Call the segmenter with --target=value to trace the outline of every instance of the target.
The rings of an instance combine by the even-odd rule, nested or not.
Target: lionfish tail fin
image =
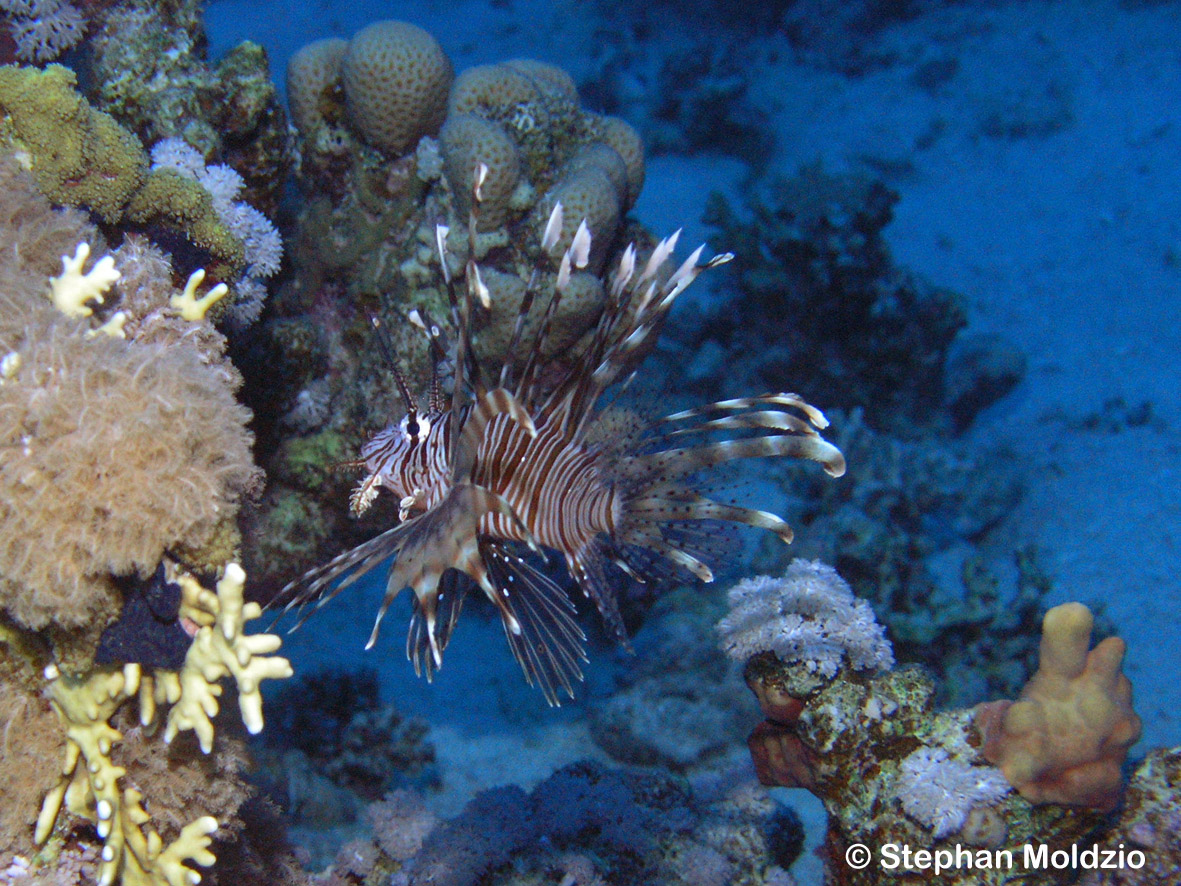
[[[574,683],[583,679],[580,663],[588,660],[585,651],[586,636],[575,621],[575,608],[564,591],[526,558],[501,542],[487,541],[484,546],[485,558],[493,583],[500,590],[505,610],[513,618],[502,618],[508,643],[529,684],[539,687],[550,706],[559,706],[561,702],[559,691],[574,698]]]

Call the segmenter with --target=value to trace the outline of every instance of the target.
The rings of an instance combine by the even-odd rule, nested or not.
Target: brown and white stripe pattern
[[[356,463],[368,473],[352,497],[353,511],[360,514],[383,488],[402,502],[401,522],[377,537],[311,571],[285,588],[289,607],[319,606],[392,556],[385,598],[368,642],[372,646],[389,603],[406,587],[415,595],[406,650],[418,671],[430,677],[439,665],[468,588],[474,583],[500,612],[510,646],[526,675],[556,705],[559,690],[572,695],[585,643],[568,596],[545,572],[542,548],[560,553],[571,576],[619,639],[626,641],[615,591],[622,573],[642,578],[659,559],[707,581],[713,579],[703,551],[685,527],[709,520],[763,527],[789,542],[792,530],[775,514],[712,501],[693,490],[692,476],[724,462],[743,458],[792,457],[818,461],[832,477],[844,472],[842,453],[818,435],[828,422],[798,395],[781,393],[723,401],[668,416],[650,426],[632,449],[621,452],[590,443],[602,394],[627,371],[636,353],[658,329],[676,298],[702,270],[730,259],[727,254],[700,265],[700,248],[670,274],[667,267],[677,236],[661,241],[642,265],[633,246],[625,250],[605,286],[609,302],[580,361],[556,383],[542,389],[541,359],[550,322],[574,269],[585,265],[591,238],[584,222],[552,276],[540,269],[533,275],[513,340],[516,345],[538,280],[552,280],[548,306],[522,372],[513,380],[508,353],[496,384],[485,383],[473,358],[471,318],[487,295],[474,262],[469,261],[462,295],[448,277],[457,329],[455,390],[446,406],[433,379],[430,409],[420,413],[399,374],[408,416],[372,438]],[[542,248],[551,249],[562,226],[559,205],[542,236]],[[437,238],[444,268],[445,230]],[[472,206],[479,202],[479,173]]]

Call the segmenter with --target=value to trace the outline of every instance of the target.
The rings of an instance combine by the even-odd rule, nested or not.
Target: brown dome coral
[[[343,61],[348,48],[348,41],[340,38],[328,38],[315,41],[300,48],[289,60],[286,75],[291,119],[300,132],[309,132],[317,125],[325,122],[323,112],[324,106],[331,106],[331,91],[339,86]]]
[[[470,210],[470,187],[463,187],[461,183],[471,181],[476,163],[482,163],[489,168],[482,187],[482,199],[479,223],[480,230],[487,231],[499,229],[508,219],[509,204],[520,178],[519,150],[502,128],[471,113],[455,113],[449,117],[440,134],[440,142],[445,174],[452,185],[456,202],[462,211]]]
[[[406,22],[382,21],[371,24],[353,36],[343,58],[342,76],[350,122],[368,144],[390,155],[397,156],[414,146],[422,136],[436,134],[446,114],[446,104],[453,77],[451,63],[435,39],[427,32]]]

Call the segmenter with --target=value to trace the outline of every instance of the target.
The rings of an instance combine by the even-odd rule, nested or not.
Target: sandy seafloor
[[[1181,503],[1181,91],[1181,2],[957,2],[879,34],[878,45],[898,54],[899,63],[853,78],[801,62],[773,39],[751,41],[752,101],[769,112],[777,143],[771,166],[786,174],[817,158],[833,171],[866,164],[896,171],[887,181],[902,196],[887,235],[897,261],[967,297],[971,332],[999,332],[1025,352],[1029,369],[1020,387],[977,420],[968,439],[983,446],[1005,441],[1030,468],[1029,490],[1006,530],[1013,540],[1036,542],[1054,579],[1054,600],[1101,600],[1129,646],[1127,666],[1145,728],[1141,747],[1181,743],[1181,581],[1178,577]],[[532,785],[557,766],[595,751],[576,706],[552,712],[526,687],[492,623],[464,617],[434,687],[416,680],[402,653],[401,628],[389,622],[381,653],[362,653],[378,589],[336,603],[288,642],[296,668],[367,662],[380,668],[384,696],[431,721],[451,811],[479,789],[503,780]],[[458,68],[526,55],[561,64],[579,81],[595,68],[595,30],[617,28],[586,3],[503,2],[285,3],[274,0],[214,0],[207,10],[214,55],[245,37],[264,43],[279,77],[293,49],[317,37],[350,34],[372,20],[395,17],[416,22],[437,36]],[[701,156],[652,158],[636,215],[657,233],[684,226],[690,241],[705,238],[700,212],[711,188],[731,193],[747,169],[732,157]],[[1050,135],[1001,139],[980,135],[981,116],[999,104],[1042,101],[1047,94],[1063,97],[1070,122]],[[1153,422],[1109,432],[1078,427],[1113,398],[1151,405]],[[936,57],[955,57],[960,68],[952,80],[934,91],[919,89],[909,79],[917,64]],[[926,148],[916,146],[937,120],[943,134]],[[667,33],[653,33],[651,41],[681,40],[672,16]],[[694,26],[718,34],[727,22],[703,19]],[[590,681],[612,662],[598,649]],[[819,874],[808,865],[793,870],[804,884]]]

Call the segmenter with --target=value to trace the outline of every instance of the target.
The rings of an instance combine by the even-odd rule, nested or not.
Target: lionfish
[[[818,435],[828,424],[823,414],[796,394],[780,393],[726,400],[664,416],[623,440],[609,428],[611,411],[600,402],[655,336],[673,303],[701,272],[732,259],[728,252],[701,264],[702,245],[671,273],[669,263],[680,232],[659,242],[641,268],[634,243],[626,248],[605,283],[606,304],[584,351],[553,380],[544,355],[551,322],[575,270],[587,267],[592,237],[584,219],[561,257],[547,305],[521,369],[517,353],[542,274],[535,269],[520,305],[513,335],[497,379],[486,379],[474,356],[472,327],[478,301],[487,310],[491,299],[475,260],[475,232],[485,166],[476,167],[468,229],[469,250],[462,293],[449,269],[445,225],[436,227],[436,245],[455,325],[454,384],[449,398],[441,388],[438,366],[450,352],[437,325],[416,311],[409,319],[426,332],[436,360],[427,405],[420,409],[400,370],[393,370],[406,411],[399,421],[373,436],[352,465],[368,472],[351,497],[351,513],[361,515],[384,488],[400,499],[398,524],[309,572],[282,589],[287,609],[306,609],[297,623],[392,556],[384,597],[365,648],[372,648],[389,605],[405,587],[414,591],[406,648],[417,674],[430,678],[439,667],[467,593],[474,583],[497,609],[510,647],[530,685],[537,685],[551,705],[559,704],[559,689],[574,697],[573,682],[581,680],[585,641],[571,597],[545,572],[545,548],[560,554],[571,577],[620,643],[628,642],[613,583],[614,569],[641,581],[682,569],[708,583],[714,575],[704,560],[710,546],[700,520],[763,527],[790,543],[793,531],[779,516],[705,498],[687,481],[703,470],[738,459],[785,456],[815,460],[834,478],[846,469],[841,451]],[[540,240],[544,255],[556,256],[563,226],[563,207],[556,203]],[[673,439],[703,434],[692,445],[676,446]],[[752,432],[718,441],[713,432]]]

